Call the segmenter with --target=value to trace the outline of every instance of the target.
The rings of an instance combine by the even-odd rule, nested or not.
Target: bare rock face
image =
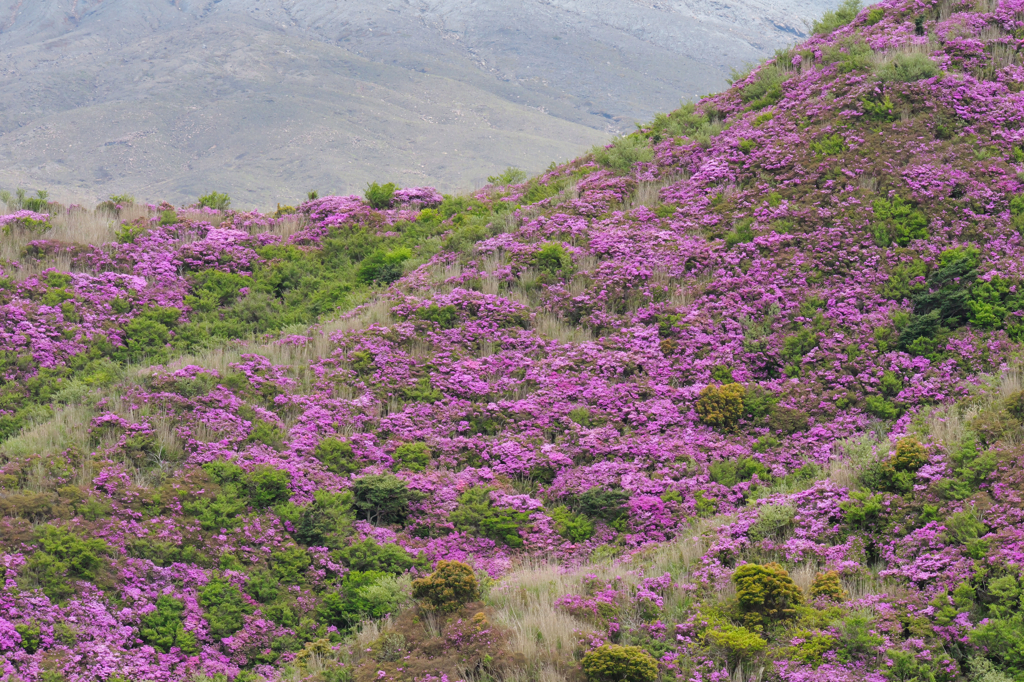
[[[0,0],[0,157],[0,187],[48,188],[59,199],[88,201],[117,192],[181,202],[211,190],[226,191],[240,204],[264,206],[295,200],[308,191],[356,192],[371,180],[434,185],[445,190],[469,189],[510,164],[536,172],[553,160],[565,159],[691,97],[721,88],[731,68],[762,57],[802,36],[808,22],[836,4],[835,0],[740,0],[733,4],[693,0],[73,0]]]

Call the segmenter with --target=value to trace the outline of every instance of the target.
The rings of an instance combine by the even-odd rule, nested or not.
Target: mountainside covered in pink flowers
[[[473,197],[443,197],[428,188],[371,187],[365,197],[320,197],[272,216],[237,211],[110,205],[121,217],[105,237],[84,239],[87,211],[37,202],[3,217],[0,424],[0,680],[149,680],[565,680],[1024,681],[1024,401],[1019,355],[1024,336],[1024,3],[890,1],[858,11],[845,7],[822,23],[830,29],[757,68],[725,92],[663,116],[629,137],[525,182],[511,169]],[[420,582],[444,560],[470,565],[479,584],[454,611],[432,607]]]

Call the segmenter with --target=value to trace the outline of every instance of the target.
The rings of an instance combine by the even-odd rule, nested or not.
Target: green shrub
[[[902,410],[897,406],[882,396],[870,395],[865,398],[865,409],[868,413],[881,419],[890,420],[896,419],[902,414]]]
[[[496,176],[489,176],[486,181],[490,184],[501,187],[520,184],[526,180],[528,176],[526,172],[516,167],[508,167],[500,174]]]
[[[553,275],[561,273],[566,274],[570,274],[572,267],[572,259],[561,244],[554,242],[548,242],[543,244],[533,258],[533,263],[540,269]]]
[[[356,480],[353,485],[354,505],[358,518],[365,519],[373,524],[403,523],[408,515],[410,502],[418,498],[416,494],[409,490],[406,483],[391,474],[365,476]]]
[[[665,138],[686,137],[706,147],[710,142],[711,138],[726,128],[721,113],[711,106],[706,106],[698,113],[695,104],[689,103],[668,114],[658,114],[652,122],[644,127],[648,130],[643,134],[654,142],[658,142]]]
[[[595,530],[594,525],[586,516],[572,513],[566,506],[559,506],[550,511],[550,516],[553,520],[556,532],[562,537],[574,543],[584,542],[592,537]]]
[[[909,83],[931,78],[938,76],[941,72],[938,66],[928,55],[918,52],[899,54],[889,60],[877,71],[876,75],[879,80],[885,82],[894,82]]]
[[[874,495],[867,491],[850,491],[849,500],[840,503],[840,508],[845,514],[845,522],[853,527],[862,529],[872,526],[878,519],[883,509],[884,499],[882,495]]]
[[[712,481],[731,488],[740,482],[750,480],[755,474],[763,481],[770,481],[771,477],[768,473],[767,468],[754,458],[745,457],[734,460],[719,460],[709,465],[709,475]]]
[[[462,562],[440,560],[433,574],[413,582],[413,596],[430,608],[444,613],[456,611],[464,604],[477,599],[479,595],[476,578],[472,568]]]
[[[876,199],[872,204],[875,219],[871,224],[871,230],[877,246],[884,247],[888,246],[894,241],[900,246],[906,247],[913,239],[928,239],[928,218],[924,213],[916,209],[912,203],[905,200],[898,196],[894,196],[891,200],[883,198]]]
[[[328,437],[321,441],[315,449],[314,456],[332,473],[347,475],[360,470],[363,466],[355,460],[355,456],[350,443],[332,437]]]
[[[998,465],[996,454],[989,450],[979,452],[976,437],[969,431],[958,444],[949,448],[949,455],[953,470],[953,476],[944,478],[937,483],[938,493],[947,499],[962,500],[974,494]]]
[[[29,557],[24,575],[34,582],[52,601],[61,601],[75,594],[74,580],[95,581],[106,562],[105,555],[110,551],[107,543],[99,539],[83,539],[64,526],[44,524],[36,529],[34,536],[39,548]]]
[[[280,448],[286,435],[283,429],[275,424],[258,419],[253,421],[251,430],[246,442],[251,443],[262,443],[276,449]]]
[[[654,161],[654,152],[647,139],[637,134],[615,138],[609,147],[595,146],[591,151],[597,163],[608,168],[622,172],[629,172],[636,163]]]
[[[269,466],[257,466],[247,474],[245,482],[250,504],[257,509],[263,509],[288,500],[291,495],[291,474],[286,471]]]
[[[242,628],[244,616],[253,612],[253,608],[245,599],[241,591],[225,578],[213,578],[199,593],[198,603],[204,610],[203,618],[207,621],[209,635],[216,640],[230,636]]]
[[[426,443],[420,442],[414,442],[412,443],[403,443],[397,447],[392,456],[399,468],[416,472],[420,472],[424,470],[431,460],[431,452],[430,448]]]
[[[628,491],[617,488],[607,488],[594,486],[577,497],[576,506],[580,512],[591,518],[603,520],[619,530],[627,519],[628,509],[626,505],[631,496]]]
[[[774,431],[786,434],[792,434],[798,432],[808,430],[810,415],[803,410],[775,405],[770,410],[768,422],[768,426]]]
[[[406,247],[402,247],[389,252],[377,251],[366,258],[360,263],[356,273],[356,281],[365,284],[379,283],[388,284],[397,280],[402,276],[404,268],[404,262],[412,257],[412,251]]]
[[[753,625],[766,625],[779,621],[790,620],[796,617],[795,607],[803,603],[803,595],[784,568],[775,562],[763,565],[746,564],[737,568],[733,575],[733,581],[736,585],[739,606],[746,622]]]
[[[442,329],[453,329],[460,323],[458,310],[454,305],[440,306],[432,303],[430,306],[422,307],[417,309],[413,315],[418,319],[436,323]]]
[[[735,669],[741,662],[748,661],[754,658],[764,650],[767,644],[765,639],[744,627],[723,623],[707,631],[704,635],[705,640],[724,654],[728,666]]]
[[[324,594],[317,610],[320,618],[328,624],[344,629],[349,629],[366,619],[379,619],[391,612],[405,599],[384,588],[384,594],[373,588],[385,580],[393,581],[393,577],[387,574],[373,571],[350,571],[345,575],[340,592],[331,592]],[[398,598],[388,599],[389,594]]]
[[[768,538],[780,541],[793,527],[795,523],[796,509],[790,505],[774,504],[761,506],[758,515],[758,521],[748,529],[748,537],[755,542]]]
[[[658,678],[658,665],[654,658],[637,646],[620,646],[612,644],[605,644],[585,654],[581,662],[582,668],[588,682],[655,682]]]
[[[296,541],[308,546],[319,546],[334,547],[339,545],[342,539],[347,533],[351,524],[352,494],[347,491],[333,494],[318,490],[314,494],[314,501],[297,510],[293,535]]]
[[[928,456],[926,448],[916,438],[910,437],[905,437],[898,440],[896,444],[895,452],[890,461],[891,466],[897,471],[916,471],[926,464],[928,460]]]
[[[855,20],[861,8],[860,0],[845,0],[834,10],[826,11],[821,18],[813,22],[811,30],[813,35],[824,35],[829,34],[840,28],[849,24]]]
[[[744,86],[740,93],[741,100],[746,104],[748,110],[758,110],[775,104],[781,100],[783,95],[782,84],[795,74],[787,69],[787,65],[780,63],[778,57],[774,63],[761,65],[754,81]]]
[[[371,571],[392,574],[401,574],[413,567],[426,568],[426,560],[411,554],[395,543],[380,545],[372,538],[367,538],[333,553],[332,557],[341,562],[352,571]]]
[[[198,201],[199,207],[204,207],[222,211],[228,209],[231,201],[229,195],[216,192],[211,193],[200,197]]]
[[[710,385],[706,387],[699,393],[696,405],[696,410],[702,422],[707,425],[725,430],[733,430],[744,413],[743,401],[746,392],[742,384],[733,383],[722,386]]]
[[[816,155],[825,157],[838,156],[847,151],[848,147],[844,139],[839,133],[823,136],[819,140],[810,142],[810,148]]]
[[[508,509],[495,508],[490,497],[491,488],[481,487],[474,487],[468,489],[459,496],[457,508],[448,516],[457,530],[489,538],[497,542],[501,542],[511,547],[519,547],[524,544],[518,530],[528,522],[529,514]]]
[[[279,583],[286,585],[297,585],[304,584],[306,580],[306,572],[312,562],[308,552],[300,547],[291,547],[285,550],[273,552],[270,558],[271,573]]]
[[[147,613],[142,617],[139,632],[140,639],[160,652],[168,653],[171,648],[178,647],[185,655],[193,655],[199,652],[198,643],[194,634],[185,630],[183,624],[182,615],[184,611],[184,603],[179,600],[166,595],[161,595],[157,600],[155,609]]]
[[[394,199],[394,194],[398,187],[393,183],[380,184],[373,182],[368,185],[364,193],[365,198],[369,206],[375,209],[381,210],[390,208]]]
[[[884,16],[885,10],[880,7],[874,7],[869,10],[866,20],[867,25],[874,25],[880,22]]]
[[[822,61],[823,65],[835,64],[839,73],[849,73],[857,71],[868,71],[873,67],[874,59],[874,52],[861,36],[846,36],[833,44],[822,48]]]
[[[728,249],[740,243],[749,243],[753,241],[755,237],[752,227],[754,220],[751,218],[745,218],[736,222],[732,230],[725,235],[725,244]]]

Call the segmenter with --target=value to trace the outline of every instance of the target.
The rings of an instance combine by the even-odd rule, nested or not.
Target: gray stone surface
[[[267,206],[297,200],[307,191],[356,192],[371,180],[434,185],[446,191],[472,188],[509,164],[536,172],[696,96],[722,88],[730,71],[800,38],[810,21],[838,3],[834,0],[745,0],[729,3],[712,0],[289,0],[0,0],[0,187],[46,188],[63,199],[90,201],[116,192],[181,202],[211,190],[226,191],[241,205]]]

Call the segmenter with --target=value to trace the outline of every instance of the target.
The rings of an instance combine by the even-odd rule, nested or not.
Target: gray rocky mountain
[[[695,96],[721,88],[731,68],[760,58],[805,34],[807,23],[838,3],[831,0],[520,0],[0,0],[0,187],[46,188],[64,200],[91,201],[115,192],[181,202],[211,190],[229,192],[239,205],[265,206],[298,199],[308,190],[356,192],[372,179],[405,185],[432,184],[444,190],[469,189],[510,164],[536,172],[552,160],[563,159]]]

